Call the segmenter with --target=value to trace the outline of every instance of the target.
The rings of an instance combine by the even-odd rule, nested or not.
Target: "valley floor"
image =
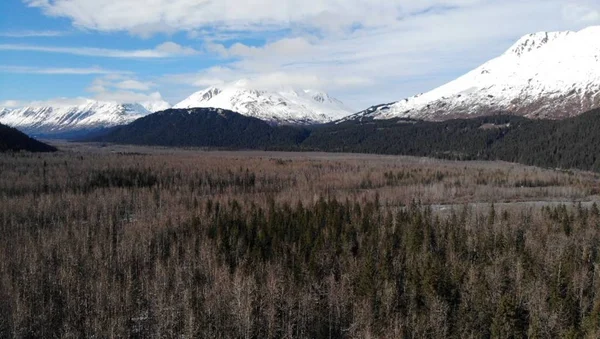
[[[303,183],[282,189],[278,196],[286,196],[289,202],[295,198],[306,200],[315,194],[319,195],[325,192],[331,196],[344,199],[350,196],[354,198],[379,195],[382,204],[389,206],[405,206],[416,200],[423,205],[431,205],[435,211],[468,206],[478,209],[487,208],[491,203],[500,208],[513,208],[518,207],[537,208],[562,204],[571,205],[582,204],[588,206],[600,200],[600,174],[592,172],[555,170],[498,161],[454,161],[420,157],[351,153],[299,152],[279,152],[254,150],[232,151],[196,148],[177,148],[150,146],[136,146],[100,143],[82,143],[51,140],[47,142],[69,154],[130,155],[187,159],[204,159],[210,163],[222,163],[221,170],[250,163],[254,164],[263,172],[283,173],[291,178],[297,172],[297,181]]]
[[[220,151],[51,142],[61,150],[53,154],[0,153],[0,337],[126,337],[365,338],[419,338],[598,337],[600,333],[600,245],[599,174],[587,172],[549,170],[502,162],[462,162],[410,157],[351,154]]]

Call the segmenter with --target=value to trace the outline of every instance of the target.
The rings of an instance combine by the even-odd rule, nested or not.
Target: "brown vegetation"
[[[595,174],[558,172],[502,163],[462,163],[413,158],[341,155],[179,151],[118,154],[74,151],[38,156],[17,153],[0,157],[0,337],[114,337],[263,338],[298,337],[315,338],[376,337],[437,338],[600,337],[600,214],[596,205],[567,202],[593,200],[600,187]],[[431,206],[449,205],[443,214]],[[566,204],[546,205],[543,201],[556,201]],[[537,205],[519,205],[524,201],[535,201]],[[497,204],[471,205],[474,201]]]

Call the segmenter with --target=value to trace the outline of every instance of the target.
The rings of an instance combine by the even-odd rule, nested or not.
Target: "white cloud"
[[[29,106],[38,107],[50,106],[57,107],[73,106],[86,104],[90,100],[121,103],[152,103],[164,100],[160,92],[156,90],[156,84],[149,81],[143,81],[136,78],[130,73],[107,73],[93,80],[91,84],[85,90],[90,94],[83,97],[62,97],[45,100],[22,101],[16,100],[8,100],[0,101],[0,108],[17,108]]]
[[[0,109],[2,108],[15,109],[25,107],[45,107],[49,106],[54,107],[64,107],[84,105],[91,101],[113,102],[120,103],[152,103],[164,100],[159,92],[145,93],[130,91],[111,91],[109,92],[99,93],[90,98],[86,97],[75,97],[77,98],[64,97],[54,98],[46,100],[25,101],[9,100],[0,101]]]
[[[600,4],[595,1],[579,1],[575,2],[571,2],[566,4],[563,9],[563,13],[566,18],[571,21],[586,24],[596,24],[600,23]]]
[[[0,103],[0,107],[12,108],[31,107],[45,107],[49,106],[56,107],[62,107],[82,105],[89,101],[89,99],[81,97],[73,98],[60,97],[47,100],[25,101],[8,100]]]
[[[73,55],[97,57],[118,58],[137,58],[141,59],[150,58],[165,58],[189,55],[199,53],[192,48],[181,46],[172,42],[168,42],[160,45],[153,49],[133,50],[124,50],[100,48],[78,47],[65,47],[45,46],[21,44],[0,44],[0,50],[17,51],[26,51],[52,53],[69,54]]]
[[[132,91],[106,91],[108,92],[97,93],[94,97],[94,99],[102,101],[106,101],[124,103],[137,103],[146,102],[161,101],[163,100],[162,95],[158,92],[144,93]]]
[[[0,65],[0,73],[34,74],[51,75],[95,75],[108,74],[128,74],[131,72],[125,71],[120,71],[104,69],[99,67],[79,68],[46,68],[34,67],[22,66]]]
[[[158,45],[155,49],[156,51],[165,53],[167,55],[193,55],[198,53],[199,52],[194,49],[189,47],[182,46],[176,43],[172,42],[165,42],[165,43]]]
[[[71,19],[75,26],[102,31],[128,31],[133,33],[168,32],[175,30],[193,31],[198,28],[218,26],[228,30],[262,30],[293,25],[308,25],[312,27],[329,28],[349,27],[356,23],[380,25],[393,20],[403,14],[429,6],[429,5],[414,5],[412,1],[402,0],[314,0],[309,3],[303,0],[259,0],[255,1],[235,0],[204,0],[198,1],[180,0],[40,0],[24,0],[29,6],[40,8],[50,16],[65,17]],[[464,3],[469,1],[435,1],[447,3]]]
[[[212,44],[208,45],[208,49],[218,53],[223,56],[228,57],[250,57],[255,58],[260,57],[262,58],[271,56],[284,57],[292,57],[296,55],[303,54],[305,55],[311,52],[314,47],[304,37],[296,37],[292,38],[286,38],[273,42],[269,43],[262,47],[248,46],[238,42],[227,48],[219,44]]]
[[[221,56],[224,62],[219,66],[206,69],[197,73],[166,76],[164,80],[197,87],[234,81],[240,78],[250,78],[252,83],[266,87],[273,86],[316,87],[330,91],[352,106],[362,109],[370,105],[397,100],[428,90],[454,78],[502,53],[522,35],[545,30],[579,29],[585,26],[564,13],[565,1],[526,1],[427,1],[420,5],[406,2],[401,12],[406,14],[391,21],[379,16],[381,25],[366,18],[359,22],[370,26],[357,25],[354,30],[342,32],[329,32],[295,31],[279,39],[273,39],[261,46],[249,45],[239,42],[229,45],[211,42],[206,46],[207,51]],[[343,16],[344,11],[340,10],[338,15]]]
[[[456,77],[501,53],[522,35],[538,31],[576,29],[600,22],[600,6],[596,0],[310,0],[79,0],[22,0],[33,7],[39,8],[49,16],[69,18],[76,27],[106,32],[122,31],[146,36],[161,32],[171,33],[182,31],[190,38],[205,41],[205,53],[221,58],[219,66],[207,68],[191,74],[170,74],[152,82],[173,101],[180,100],[196,88],[248,78],[259,87],[284,86],[323,88],[360,110],[370,105],[397,100],[430,89]],[[115,57],[159,57],[194,54],[198,52],[170,42],[150,50],[128,51],[73,49],[52,52]]]
[[[68,32],[62,31],[52,31],[48,30],[40,31],[26,30],[24,31],[12,31],[0,32],[0,37],[13,38],[22,38],[45,37],[58,37],[63,36],[68,34]]]
[[[331,32],[341,31],[354,27],[384,27],[409,18],[426,14],[433,14],[476,7],[490,7],[500,5],[518,10],[521,5],[532,5],[546,7],[545,3],[565,3],[564,0],[433,0],[418,1],[410,0],[314,0],[257,0],[253,1],[239,0],[44,0],[23,0],[28,6],[40,8],[46,15],[69,18],[75,26],[98,31],[128,31],[132,33],[149,34],[159,32],[187,31],[194,35],[208,28],[218,31],[237,30],[249,31],[253,30],[266,31],[280,28],[303,27]],[[580,0],[569,2],[577,4],[593,1]]]
[[[22,107],[23,105],[24,104],[20,101],[16,100],[3,100],[5,101],[0,101],[0,108],[9,108],[9,109]]]
[[[93,99],[103,101],[112,101],[122,103],[129,103],[155,101],[159,101],[163,100],[162,95],[157,91],[153,90],[157,85],[148,81],[142,81],[133,77],[123,75],[113,74],[95,79],[86,90],[92,94]]]
[[[145,91],[150,90],[153,86],[154,88],[154,84],[149,82],[144,82],[136,80],[128,79],[129,80],[124,80],[115,84],[115,87],[125,90],[130,90]]]
[[[0,101],[0,108],[16,109],[24,107],[65,107],[85,105],[91,101],[113,102],[120,103],[147,103],[160,101],[164,100],[159,92],[147,93],[149,94],[125,91],[119,91],[117,92],[111,92],[89,98],[85,97],[77,97],[73,98],[69,97],[61,97],[44,100],[25,101],[11,100]]]

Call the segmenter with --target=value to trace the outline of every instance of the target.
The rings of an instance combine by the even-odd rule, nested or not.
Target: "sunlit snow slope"
[[[557,119],[575,116],[600,106],[600,25],[577,32],[544,32],[524,36],[505,53],[457,79],[427,93],[419,95],[394,103],[374,106],[351,117],[351,119],[365,117],[384,119],[399,117],[433,120],[442,120],[452,118],[476,116],[498,113],[507,113],[534,118],[544,118]]]
[[[216,87],[211,87],[193,94],[183,101],[174,106],[174,108],[219,108],[229,110],[270,122],[280,124],[313,124],[330,122],[347,116],[353,112],[341,102],[325,93],[313,90],[289,90],[270,91],[254,89],[248,86],[247,81],[242,80],[232,84]]]
[[[48,136],[87,131],[127,124],[154,111],[169,108],[166,102],[151,102],[136,104],[121,104],[110,102],[103,102],[91,100],[84,100],[76,105],[55,105],[51,106],[45,105],[24,107],[17,109],[0,109],[0,123],[14,127],[30,135],[43,135]]]

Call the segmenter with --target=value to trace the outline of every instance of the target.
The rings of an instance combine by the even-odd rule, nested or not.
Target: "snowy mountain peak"
[[[523,37],[505,53],[462,76],[429,92],[408,98],[398,102],[376,106],[354,115],[348,119],[367,117],[382,119],[401,117],[434,120],[479,116],[501,112],[524,116],[531,118],[544,118],[557,119],[575,116],[600,106],[600,34],[600,26],[593,26],[577,32],[537,33]]]
[[[341,105],[341,101],[338,100],[329,96],[329,94],[321,91],[311,89],[308,89],[304,90],[304,93],[312,97],[315,101],[323,103],[327,102],[336,103],[340,103]]]
[[[575,32],[569,31],[563,32],[540,32],[526,35],[521,38],[509,49],[507,53],[512,54],[519,56],[538,49],[541,48],[547,44],[568,36]]]
[[[159,100],[155,101],[150,101],[140,102],[139,104],[146,110],[151,113],[152,113],[165,110],[171,108],[171,105],[167,102],[162,100]]]
[[[186,99],[174,106],[174,108],[220,108],[237,112],[241,114],[258,118],[267,121],[282,124],[310,124],[330,122],[349,115],[352,111],[343,105],[339,100],[332,98],[326,93],[314,90],[303,90],[285,89],[274,91],[252,88],[248,80],[240,80],[229,85],[215,86],[196,92]]]

